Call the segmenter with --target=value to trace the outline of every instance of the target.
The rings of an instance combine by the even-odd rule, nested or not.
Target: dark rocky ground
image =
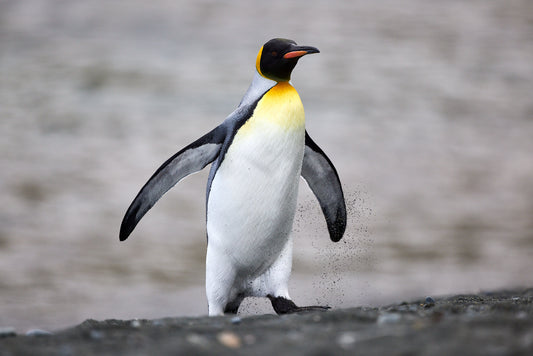
[[[169,318],[154,320],[108,320],[102,321],[88,320],[75,327],[48,334],[44,331],[34,330],[27,335],[18,335],[5,329],[0,340],[0,355],[165,355],[188,354],[303,354],[308,355],[343,354],[402,355],[424,354],[431,355],[533,355],[533,288],[516,289],[446,297],[428,297],[413,301],[375,308],[355,308],[282,316],[268,315],[244,317],[230,317]]]

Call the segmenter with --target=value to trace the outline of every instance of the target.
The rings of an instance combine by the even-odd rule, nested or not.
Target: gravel
[[[11,328],[1,328],[0,355],[116,355],[237,354],[288,354],[295,355],[344,354],[387,355],[421,354],[442,355],[458,354],[483,355],[531,354],[533,350],[533,288],[519,288],[511,290],[495,291],[474,294],[436,297],[428,296],[412,301],[374,308],[361,307],[281,316],[276,315],[207,317],[190,318],[186,317],[149,320],[88,320],[72,328],[51,332],[42,330],[18,336]]]

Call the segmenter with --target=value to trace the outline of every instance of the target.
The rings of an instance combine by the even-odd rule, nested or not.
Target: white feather
[[[243,126],[237,133],[214,177],[211,187],[207,209],[207,220],[208,244],[206,274],[207,293],[210,315],[222,314],[227,303],[235,299],[238,294],[246,296],[265,296],[269,294],[288,297],[287,285],[292,263],[292,243],[289,239],[296,208],[298,188],[304,151],[305,129],[303,125],[294,125],[289,128],[282,126],[266,117],[261,117],[261,111],[253,116],[252,128]],[[284,115],[287,113],[280,112],[273,115]],[[267,114],[272,115],[270,109]]]

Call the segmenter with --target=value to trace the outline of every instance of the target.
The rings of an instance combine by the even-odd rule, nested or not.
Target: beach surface
[[[19,335],[4,329],[0,342],[0,355],[162,355],[195,354],[321,355],[328,354],[400,355],[454,355],[524,355],[533,353],[533,288],[516,288],[518,289],[439,297],[426,296],[412,301],[374,308],[360,307],[282,316],[270,315],[207,317],[173,317],[151,320],[88,320],[74,327],[52,333],[42,330],[30,330],[28,335]]]

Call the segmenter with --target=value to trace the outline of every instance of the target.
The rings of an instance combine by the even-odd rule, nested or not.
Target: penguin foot
[[[239,307],[241,303],[244,298],[244,294],[240,293],[241,294],[238,294],[236,298],[227,304],[226,305],[224,309],[224,313],[227,314],[237,314]]]
[[[227,305],[224,310],[224,314],[237,314],[239,305]]]
[[[319,311],[325,311],[331,308],[328,306],[310,306],[298,307],[292,300],[281,297],[274,297],[271,295],[267,295],[267,296],[271,302],[273,307],[275,311],[278,315],[296,313],[300,312]]]

